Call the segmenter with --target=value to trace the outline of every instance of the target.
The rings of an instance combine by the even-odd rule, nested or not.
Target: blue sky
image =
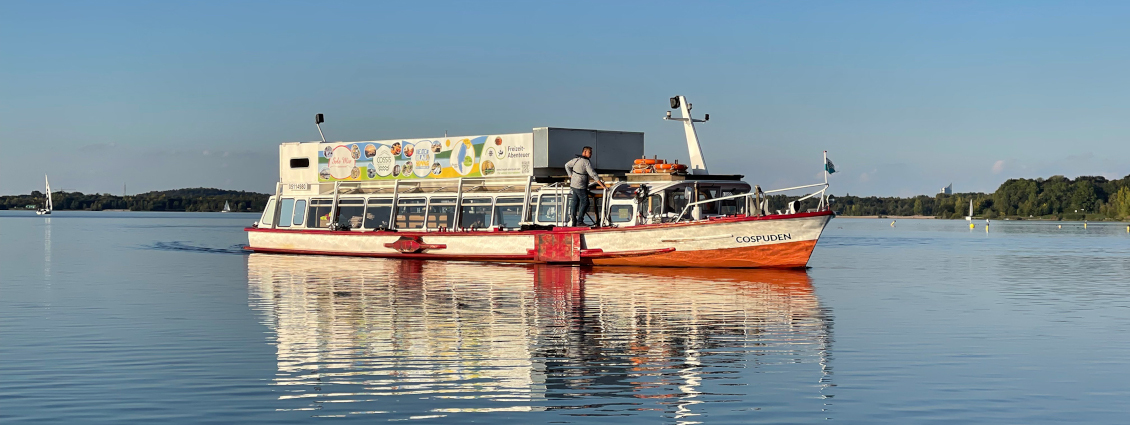
[[[1009,177],[1098,175],[1119,178],[1130,173],[1130,2],[1124,2],[578,2],[112,2],[0,2],[0,194],[26,193],[41,187],[44,172],[58,189],[120,193],[125,182],[131,192],[202,186],[268,192],[277,178],[277,144],[318,139],[312,115],[325,112],[328,140],[366,140],[516,132],[547,126],[645,131],[648,153],[686,161],[686,147],[679,124],[661,121],[669,96],[683,94],[713,119],[698,129],[712,172],[745,174],[748,181],[767,187],[814,182],[821,175],[821,150],[828,150],[839,171],[832,179],[834,193],[861,195],[931,194],[952,181],[956,191],[991,191]]]

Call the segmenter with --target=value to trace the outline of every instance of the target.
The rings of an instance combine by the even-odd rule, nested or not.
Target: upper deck
[[[592,163],[598,172],[610,174],[624,173],[631,170],[633,160],[644,155],[644,134],[637,132],[590,130],[542,127],[523,133],[433,138],[325,143],[321,142],[285,143],[279,146],[280,192],[286,194],[308,194],[329,193],[340,184],[363,189],[376,189],[403,184],[428,187],[454,185],[459,180],[474,180],[487,185],[503,185],[523,184],[533,179],[543,182],[565,175],[564,164],[587,146],[593,147]]]

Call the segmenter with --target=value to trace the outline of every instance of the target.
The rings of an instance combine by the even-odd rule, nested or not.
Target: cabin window
[[[267,204],[262,217],[261,216],[260,225],[265,226],[269,226],[273,223],[275,203],[275,199],[270,199]]]
[[[426,216],[426,208],[427,200],[423,198],[409,198],[405,199],[399,199],[397,205],[397,214],[395,223],[396,229],[420,229],[424,227]]]
[[[688,203],[688,189],[693,191],[693,188],[686,186],[680,186],[666,191],[667,197],[667,204],[668,210],[676,214],[681,214]]]
[[[726,199],[719,201],[719,213],[725,215],[732,215],[743,214],[746,204],[745,197],[736,197],[738,198]],[[748,193],[748,188],[721,187],[720,197],[724,197]]]
[[[290,161],[290,168],[308,168],[310,164],[309,158],[291,158]]]
[[[427,228],[431,229],[448,228],[454,227],[454,222],[456,207],[456,198],[432,198],[429,203],[427,222]]]
[[[661,194],[652,194],[647,199],[644,205],[641,206],[649,217],[659,216],[663,214],[663,202]]]
[[[300,199],[295,201],[295,204],[293,210],[293,226],[302,226],[304,221],[304,217],[306,209],[306,203],[307,203],[305,199]]]
[[[392,198],[370,198],[366,207],[364,223],[362,228],[369,229],[388,229],[390,222],[392,211]]]
[[[625,200],[634,198],[634,191],[640,187],[640,184],[624,184],[618,186],[612,195],[612,200]]]
[[[571,213],[570,202],[571,195],[542,195],[539,199],[537,221],[545,223],[556,223],[559,221],[558,214],[558,209],[566,210],[566,215],[560,218],[560,222],[568,222],[568,213]]]
[[[331,222],[330,217],[332,203],[332,199],[314,199],[310,201],[310,206],[308,207],[307,222],[307,227],[320,228],[327,228]]]
[[[609,217],[612,222],[617,223],[622,223],[631,221],[634,208],[632,205],[622,205],[611,205],[609,209]]]
[[[360,229],[364,218],[364,205],[365,201],[362,199],[339,199],[337,213],[337,222],[339,227],[343,229]]]
[[[719,189],[715,187],[699,187],[697,201],[706,201],[717,198],[718,196]],[[703,215],[715,215],[719,214],[718,209],[718,202],[706,202],[698,205]]]
[[[463,198],[460,215],[460,227],[467,228],[486,228],[491,226],[492,220],[492,200],[489,198]]]
[[[279,216],[279,221],[276,227],[290,227],[293,220],[295,202],[293,198],[284,198],[279,205],[280,209]]]
[[[495,225],[502,226],[508,228],[519,228],[522,220],[523,198],[518,197],[516,198],[498,198],[495,204],[494,210],[494,214]]]

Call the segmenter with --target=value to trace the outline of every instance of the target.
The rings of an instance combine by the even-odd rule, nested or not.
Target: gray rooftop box
[[[535,175],[545,176],[564,173],[564,164],[581,153],[583,146],[593,146],[593,154],[591,160],[595,169],[601,173],[631,171],[634,160],[644,156],[644,132],[629,132],[542,127],[533,129],[534,165]]]

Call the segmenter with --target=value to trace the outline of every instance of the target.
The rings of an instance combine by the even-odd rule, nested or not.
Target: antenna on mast
[[[316,124],[317,127],[323,143],[326,143],[326,141],[323,133],[320,127],[320,124],[324,122],[324,116],[322,113],[318,113],[315,118]]]
[[[664,120],[683,121],[690,158],[690,170],[692,174],[709,174],[694,125],[695,122],[703,123],[709,121],[709,114],[705,114],[705,119],[692,119],[690,112],[692,105],[682,96],[670,97],[670,105],[672,109],[680,109],[683,118],[671,118],[671,111],[667,111]]]

